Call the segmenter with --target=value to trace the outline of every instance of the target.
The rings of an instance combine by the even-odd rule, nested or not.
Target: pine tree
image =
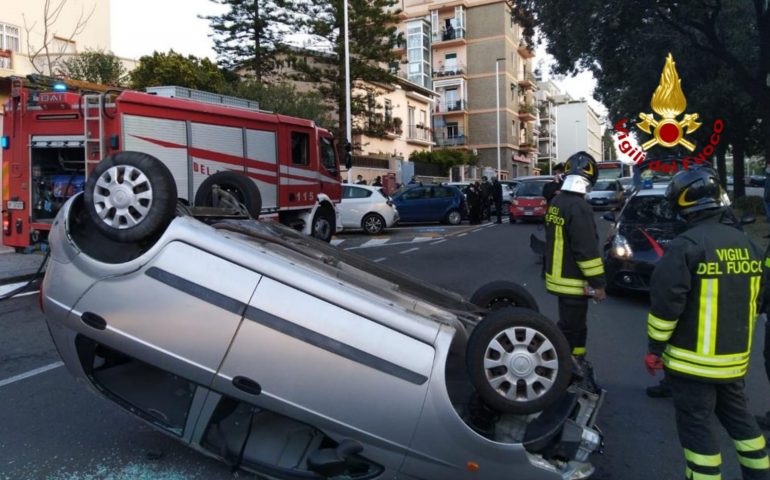
[[[213,31],[214,49],[218,56],[218,64],[223,68],[235,71],[245,70],[247,76],[253,75],[257,82],[262,83],[263,79],[276,71],[279,66],[283,49],[282,40],[290,21],[291,0],[212,0],[213,2],[230,7],[229,11],[219,16],[210,16],[202,17],[208,20]]]
[[[323,43],[330,45],[330,51],[315,54],[307,61],[301,60],[295,61],[294,69],[299,72],[303,80],[317,83],[319,92],[336,108],[339,121],[337,139],[345,139],[345,78],[343,0],[317,0],[312,2],[301,2],[296,5],[299,20],[304,32]],[[396,28],[398,21],[398,12],[395,8],[397,0],[348,0],[351,81],[392,83],[393,78],[386,66],[399,59],[394,50],[397,41]],[[371,98],[366,89],[361,89],[361,93],[351,97],[351,110],[354,118],[371,114]],[[309,52],[302,52],[307,58]]]

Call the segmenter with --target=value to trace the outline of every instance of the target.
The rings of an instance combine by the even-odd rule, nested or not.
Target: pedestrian
[[[585,199],[585,195],[596,182],[598,167],[593,157],[582,150],[569,157],[564,167],[566,176],[561,188],[561,193],[553,198],[545,216],[546,228],[546,248],[545,279],[548,292],[558,297],[559,320],[558,325],[567,338],[573,356],[584,375],[593,378],[593,370],[586,358],[587,322],[588,298],[592,296],[596,302],[606,299],[604,271],[592,209]]]
[[[376,176],[376,177],[373,183],[372,182],[372,186],[377,186],[382,187],[381,176]]]
[[[765,450],[765,441],[754,417],[748,412],[744,378],[748,367],[752,334],[761,290],[762,252],[742,231],[719,222],[726,206],[718,177],[711,168],[691,168],[675,174],[664,195],[676,212],[686,222],[686,230],[672,240],[653,272],[650,285],[651,308],[648,317],[648,350],[644,363],[650,375],[663,368],[672,393],[678,433],[686,461],[685,476],[689,479],[719,479],[721,460],[719,444],[713,424],[713,416],[718,419],[733,441],[745,480],[770,478],[770,461]]]
[[[502,224],[503,196],[502,185],[499,181],[497,177],[494,177],[492,185],[492,192],[493,200],[496,210],[497,219],[496,224]]]
[[[367,181],[363,179],[362,175],[357,175],[356,185],[366,185]]]
[[[480,210],[480,201],[479,192],[476,184],[472,183],[467,186],[464,192],[466,195],[466,200],[468,204],[469,214],[469,224],[479,224],[481,215]]]
[[[770,225],[770,164],[767,164],[765,169],[766,177],[764,185],[764,195],[763,195],[766,211],[766,216]]]
[[[482,220],[491,219],[491,210],[490,206],[492,202],[492,186],[488,180],[487,176],[482,176],[482,181],[479,186],[480,196],[481,200],[481,204]]]
[[[415,176],[414,175],[408,183],[410,185],[418,184],[419,183],[417,177]]]
[[[564,165],[561,163],[555,165],[553,169],[554,175],[554,179],[546,184],[543,188],[543,195],[547,202],[551,203],[550,202],[555,195],[559,193],[563,180]]]

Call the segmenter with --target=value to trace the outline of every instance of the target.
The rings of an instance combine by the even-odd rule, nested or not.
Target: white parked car
[[[385,194],[382,187],[362,185],[343,185],[342,200],[338,206],[342,223],[344,229],[362,229],[368,234],[372,235],[381,233],[384,229],[389,228],[396,224],[399,219],[399,213],[389,197]]]

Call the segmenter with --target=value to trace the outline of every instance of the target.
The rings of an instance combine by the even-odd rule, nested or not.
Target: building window
[[[446,124],[446,128],[447,138],[448,138],[452,139],[457,138],[460,136],[458,124],[457,122],[449,122]]]
[[[9,50],[13,52],[19,52],[20,48],[20,29],[14,26],[5,24],[0,24],[0,50]]]
[[[389,99],[385,99],[384,102],[384,117],[386,122],[390,122],[392,120],[393,116],[393,108],[392,101]]]

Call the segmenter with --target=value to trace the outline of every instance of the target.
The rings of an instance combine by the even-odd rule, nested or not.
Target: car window
[[[543,195],[543,188],[546,182],[540,181],[534,181],[530,182],[521,182],[518,186],[516,190],[516,196],[527,196],[534,197]]]
[[[422,199],[427,197],[427,189],[422,187],[419,187],[408,190],[400,197],[405,200],[413,200]]]
[[[676,216],[669,202],[663,196],[638,196],[631,199],[623,211],[621,217],[620,221],[635,223],[664,223],[676,221]]]
[[[614,181],[601,181],[600,179],[592,189],[594,191],[617,191],[617,183]]]
[[[352,198],[366,198],[371,196],[373,192],[367,189],[350,186],[344,186],[343,189],[343,199]]]
[[[433,197],[436,198],[445,198],[452,197],[453,193],[452,189],[444,187],[434,187],[433,190]]]

